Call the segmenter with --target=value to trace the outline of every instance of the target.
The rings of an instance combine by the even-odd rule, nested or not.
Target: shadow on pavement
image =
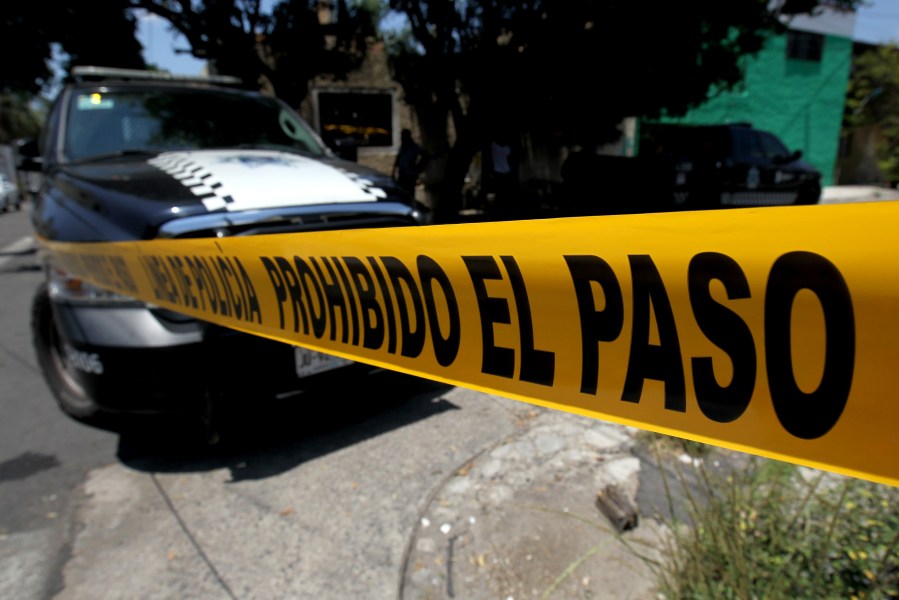
[[[278,400],[251,398],[227,406],[219,417],[220,440],[213,444],[205,443],[198,423],[160,419],[147,422],[139,430],[133,427],[120,435],[117,456],[124,465],[140,471],[177,473],[230,469],[232,482],[262,479],[281,474],[307,461],[458,407],[442,397],[453,386],[393,372],[380,370],[364,376],[349,378],[320,389],[308,389],[299,394]]]

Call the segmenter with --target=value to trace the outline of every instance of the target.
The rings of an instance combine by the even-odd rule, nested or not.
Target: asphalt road
[[[0,596],[7,598],[43,598],[60,585],[60,570],[67,556],[73,512],[73,495],[89,470],[116,460],[117,435],[85,427],[66,418],[57,408],[41,376],[31,347],[28,316],[31,297],[42,278],[28,215],[30,204],[20,211],[0,213],[0,368],[0,401],[3,407],[3,417],[0,421]]]

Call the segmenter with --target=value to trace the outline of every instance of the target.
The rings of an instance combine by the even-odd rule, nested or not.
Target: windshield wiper
[[[117,158],[128,157],[136,157],[153,156],[159,153],[159,149],[125,149],[97,154],[71,161],[69,164],[84,164],[94,162],[98,162]]]
[[[252,142],[248,143],[242,143],[231,145],[212,146],[205,149],[214,150],[270,150],[315,157],[321,156],[324,154],[316,149],[310,149],[304,143],[303,147],[269,142]]]

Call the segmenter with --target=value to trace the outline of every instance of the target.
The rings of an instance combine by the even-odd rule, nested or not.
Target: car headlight
[[[51,299],[72,304],[94,305],[139,306],[144,306],[144,303],[134,298],[106,290],[90,283],[59,268],[51,267],[48,271],[48,290]]]

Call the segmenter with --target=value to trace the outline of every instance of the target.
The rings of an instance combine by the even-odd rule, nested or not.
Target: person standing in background
[[[488,191],[494,193],[494,202],[497,206],[508,208],[517,185],[517,158],[515,150],[510,142],[508,134],[501,133],[490,144],[488,180]]]
[[[413,197],[415,196],[415,188],[425,164],[426,156],[420,145],[414,141],[411,130],[405,127],[401,133],[401,144],[392,169],[392,176],[399,186],[405,190]]]

